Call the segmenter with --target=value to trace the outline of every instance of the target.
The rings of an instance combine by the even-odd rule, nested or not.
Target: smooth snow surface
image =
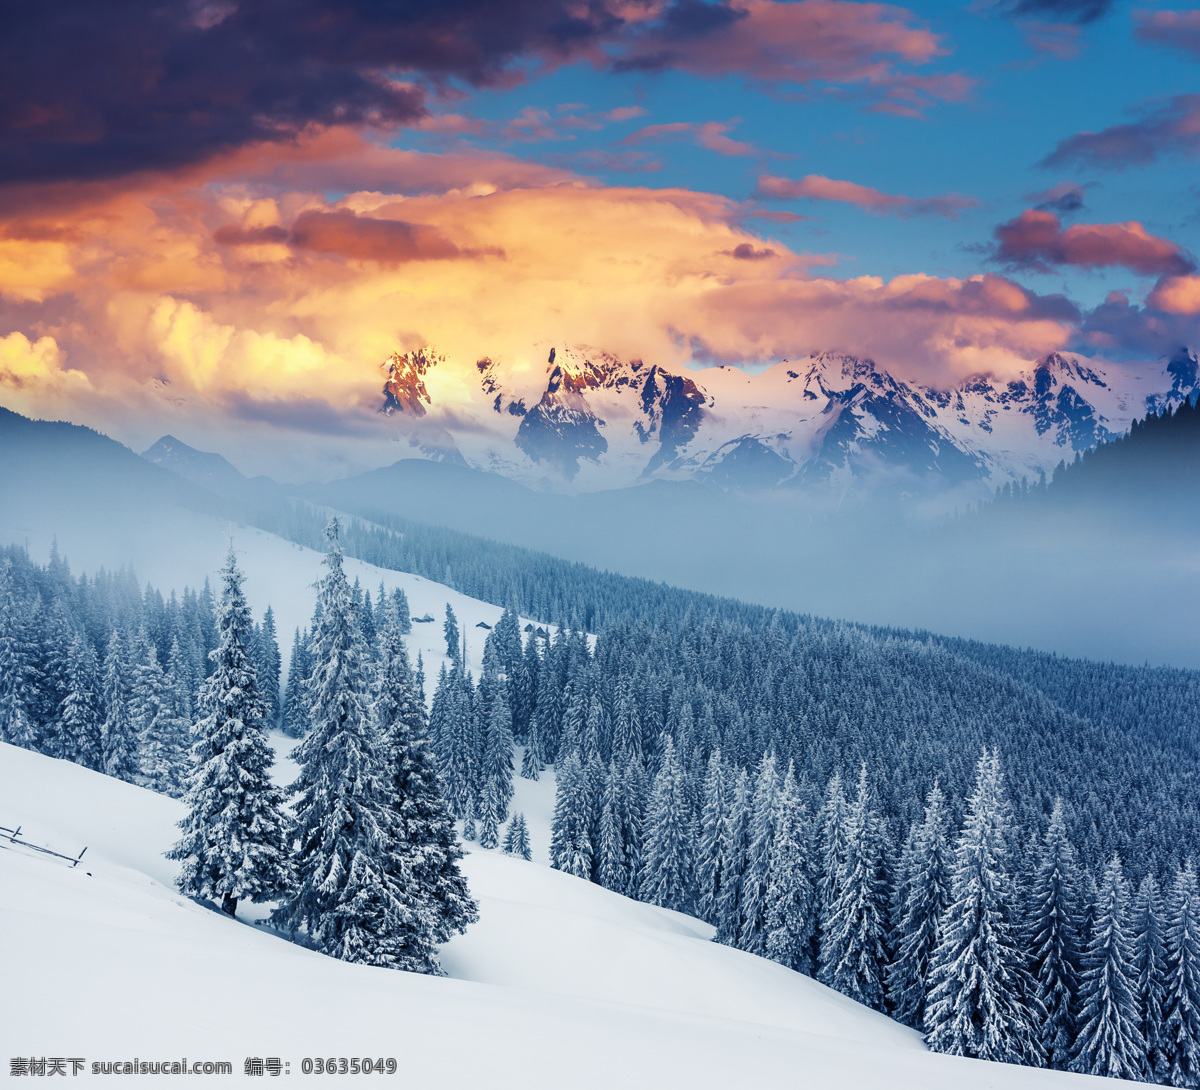
[[[809,980],[755,957],[708,942],[709,929],[701,922],[633,902],[540,865],[476,850],[464,864],[482,921],[444,950],[449,980],[353,966],[322,956],[192,902],[170,886],[175,867],[160,855],[174,839],[182,804],[66,763],[0,744],[0,825],[21,824],[28,839],[72,855],[89,846],[77,869],[0,841],[0,963],[5,969],[0,1031],[10,1056],[79,1056],[91,1061],[162,1057],[232,1061],[234,1082],[263,1083],[242,1073],[246,1056],[277,1056],[291,1063],[291,1083],[330,1082],[299,1072],[304,1056],[394,1056],[402,1074],[387,1084],[423,1088],[602,1088],[881,1087],[921,1090],[1084,1085],[1080,1077],[939,1056],[926,1052],[916,1035]],[[522,787],[545,794],[548,780]]]

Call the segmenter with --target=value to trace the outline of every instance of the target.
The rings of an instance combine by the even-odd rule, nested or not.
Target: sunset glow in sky
[[[840,0],[548,0],[448,2],[137,0],[100,4],[76,1],[10,12],[0,51],[0,404],[27,413],[94,424],[137,446],[163,433],[255,433],[347,443],[376,429],[382,361],[393,351],[430,344],[466,365],[482,355],[523,361],[535,343],[581,344],[678,367],[725,363],[756,367],[824,348],[871,356],[901,376],[938,384],[983,371],[1003,376],[1058,348],[1121,360],[1147,360],[1183,344],[1200,347],[1196,164],[1200,135],[1200,11],[1092,0],[981,0],[896,6]]]

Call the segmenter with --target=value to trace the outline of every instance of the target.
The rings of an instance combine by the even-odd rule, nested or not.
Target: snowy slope
[[[481,907],[481,922],[444,951],[450,980],[347,965],[295,946],[245,923],[233,922],[173,892],[172,867],[159,853],[172,841],[181,804],[69,764],[0,745],[0,824],[22,823],[29,838],[72,854],[87,843],[86,863],[75,869],[0,841],[0,963],[5,967],[0,1029],[11,1056],[75,1056],[98,1060],[164,1057],[231,1061],[239,1083],[245,1056],[277,1056],[290,1063],[291,1082],[322,1081],[299,1073],[304,1056],[395,1056],[410,1087],[530,1088],[775,1086],[937,1088],[1084,1086],[1081,1077],[928,1054],[916,1035],[795,973],[708,941],[704,924],[630,901],[542,866],[486,853],[471,854],[464,867]]]
[[[33,560],[45,564],[53,539],[76,575],[125,565],[164,594],[202,586],[206,577],[216,586],[231,540],[246,578],[245,590],[256,619],[270,606],[274,609],[285,671],[294,629],[309,625],[316,600],[315,582],[323,573],[322,554],[256,528],[221,521],[211,517],[184,511],[164,512],[162,517],[130,526],[120,520],[91,520],[84,525],[45,516],[35,524],[13,525],[0,510],[0,543],[26,542]],[[476,627],[481,622],[494,626],[503,612],[502,608],[470,597],[419,576],[380,568],[347,556],[344,567],[349,581],[358,579],[374,600],[381,581],[388,591],[400,586],[405,591],[413,618],[432,615],[433,623],[415,623],[408,644],[414,662],[419,651],[423,657],[430,693],[441,664],[447,661],[442,627],[447,603],[451,605],[467,641],[468,663],[478,676],[487,630]],[[522,630],[529,620],[521,618]]]

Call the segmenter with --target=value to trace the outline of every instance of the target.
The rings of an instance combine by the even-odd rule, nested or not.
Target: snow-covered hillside
[[[481,921],[444,950],[449,980],[345,964],[193,903],[173,890],[174,865],[161,857],[183,808],[178,802],[64,762],[0,744],[0,825],[23,827],[24,837],[72,855],[89,848],[78,868],[0,840],[0,961],[4,966],[3,1035],[12,1056],[69,1056],[94,1061],[145,1059],[229,1060],[240,1083],[246,1057],[280,1057],[298,1083],[304,1057],[396,1057],[405,1085],[428,1087],[574,1088],[771,1086],[937,1088],[1082,1086],[1082,1077],[952,1058],[926,1052],[917,1035],[809,980],[762,959],[712,943],[703,923],[629,900],[538,864],[474,850],[463,866],[481,907]]]
[[[1189,351],[1138,365],[1118,365],[1071,355],[1052,354],[1009,381],[980,375],[947,390],[904,382],[873,361],[828,352],[779,363],[759,374],[728,366],[676,373],[645,360],[624,360],[585,348],[541,347],[522,360],[452,361],[430,350],[394,355],[387,363],[382,411],[393,417],[402,436],[427,457],[453,460],[534,485],[577,492],[626,487],[648,479],[695,479],[751,490],[883,479],[903,488],[918,484],[994,486],[1052,470],[1058,462],[1124,431],[1132,420],[1197,391],[1197,360]]]
[[[221,521],[195,512],[173,511],[132,526],[118,518],[91,521],[85,526],[48,518],[34,526],[11,526],[0,511],[0,542],[26,542],[33,558],[44,563],[54,540],[75,574],[131,565],[139,578],[164,593],[202,586],[206,577],[215,586],[231,541],[246,579],[245,590],[253,611],[259,619],[269,605],[273,608],[285,662],[294,629],[309,625],[316,600],[315,581],[323,574],[322,554],[256,528]],[[412,617],[433,616],[432,622],[415,622],[408,643],[413,660],[421,653],[430,688],[446,658],[443,625],[447,603],[452,607],[467,641],[469,666],[478,674],[486,632],[479,623],[494,626],[504,610],[416,575],[385,569],[348,557],[344,568],[351,583],[357,578],[374,599],[381,581],[388,591],[400,587],[406,592]]]

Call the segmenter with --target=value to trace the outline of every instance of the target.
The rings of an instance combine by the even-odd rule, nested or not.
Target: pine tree
[[[764,929],[767,891],[774,837],[774,820],[776,815],[778,788],[774,754],[768,754],[763,757],[757,777],[752,807],[745,867],[742,878],[741,903],[741,918],[737,942],[741,949],[758,954],[763,952],[766,937]]]
[[[263,704],[247,646],[252,622],[242,588],[242,576],[231,548],[222,572],[222,591],[216,620],[220,642],[211,654],[213,669],[203,687],[200,704],[203,717],[195,726],[194,763],[185,800],[188,813],[180,823],[184,836],[166,855],[183,863],[178,881],[180,889],[194,896],[221,898],[222,910],[233,916],[240,900],[266,901],[285,895],[293,882],[288,862],[282,794],[269,777],[274,757],[266,738]]]
[[[543,752],[538,717],[536,711],[530,718],[526,742],[522,756],[520,772],[520,777],[533,781],[537,781],[541,770],[545,768],[546,764]]]
[[[591,819],[586,778],[577,753],[569,753],[557,767],[557,784],[555,808],[551,828],[550,862],[552,867],[585,879],[590,879],[593,866],[594,850],[590,835]]]
[[[153,644],[146,645],[145,659],[135,667],[131,701],[131,719],[139,740],[139,763],[144,785],[153,790],[175,797],[182,795],[188,770],[188,759],[180,723],[174,712],[168,680],[158,664],[157,652]]]
[[[825,801],[819,814],[821,851],[818,891],[819,954],[817,979],[829,986],[833,986],[830,971],[837,962],[825,953],[828,937],[836,927],[834,915],[843,893],[842,879],[846,873],[848,813],[840,772],[835,772],[829,782]]]
[[[1152,875],[1146,875],[1139,888],[1131,926],[1133,937],[1133,963],[1139,1014],[1139,1031],[1145,1046],[1145,1062],[1140,1076],[1143,1081],[1164,1083],[1168,1074],[1167,1045],[1164,1019],[1166,959],[1162,918],[1162,907],[1156,881]]]
[[[743,768],[738,770],[735,776],[728,809],[722,824],[721,843],[721,863],[715,925],[717,929],[715,940],[727,945],[734,945],[741,929],[741,891],[747,856],[751,815],[751,803],[748,773]]]
[[[447,657],[465,668],[462,653],[460,632],[457,620],[451,605],[447,602],[445,620],[443,626],[443,631],[446,644],[446,653]]]
[[[929,970],[929,991],[925,1013],[926,1040],[935,1051],[1005,1062],[1038,1064],[1042,1058],[1029,1008],[1036,1000],[1018,948],[1013,917],[1013,886],[1008,863],[1009,818],[998,754],[985,751],[978,765],[976,786],[968,802],[968,813],[955,850],[951,901],[939,925],[940,938]]]
[[[68,690],[59,711],[59,733],[62,740],[64,758],[97,771],[101,769],[103,759],[101,737],[102,717],[97,689],[98,682],[96,657],[90,644],[81,634],[76,634],[71,643],[68,658]]]
[[[1039,1027],[1039,1039],[1049,1068],[1066,1069],[1071,1061],[1076,1033],[1076,998],[1079,987],[1081,914],[1079,905],[1078,881],[1073,850],[1068,841],[1062,803],[1060,799],[1055,805],[1030,890],[1031,917],[1027,925],[1033,957],[1031,966],[1040,1012],[1044,1010],[1044,1018]]]
[[[599,830],[599,863],[597,871],[597,881],[606,888],[623,894],[629,887],[630,869],[623,840],[619,813],[621,788],[621,778],[614,763],[609,770],[604,791]]]
[[[1084,955],[1079,1000],[1079,1029],[1071,1065],[1074,1071],[1115,1078],[1137,1078],[1144,1067],[1145,1047],[1137,1027],[1138,1011],[1130,944],[1126,926],[1128,892],[1119,858],[1114,856],[1105,870],[1090,940]]]
[[[130,714],[128,669],[125,659],[124,644],[118,630],[114,629],[109,640],[104,663],[104,687],[105,717],[102,727],[103,770],[107,775],[133,783],[138,776],[138,744],[136,731]]]
[[[710,923],[715,923],[720,893],[721,850],[721,835],[727,806],[725,774],[719,749],[715,749],[710,757],[703,788],[696,870],[697,916]]]
[[[812,974],[812,941],[816,927],[816,890],[813,880],[813,853],[805,806],[797,786],[793,766],[790,762],[777,799],[774,823],[775,831],[767,889],[765,918],[766,936],[764,950],[766,956],[787,967],[806,974]]]
[[[403,635],[403,620],[395,600],[379,599],[385,603],[378,611],[378,654],[371,712],[375,730],[385,753],[390,789],[388,802],[398,818],[391,855],[394,878],[399,878],[393,893],[404,909],[396,913],[398,926],[389,936],[394,952],[393,966],[409,971],[441,973],[436,948],[477,920],[479,914],[458,866],[463,853],[455,835],[454,820],[442,795],[436,760],[427,740],[428,725],[420,681],[411,668]]]
[[[290,658],[283,705],[282,730],[288,735],[297,739],[306,733],[308,725],[305,701],[305,688],[311,668],[306,642],[296,628]]]
[[[532,855],[527,826],[523,814],[518,812],[512,818],[506,830],[503,843],[503,851],[507,854],[515,856],[526,861],[531,861]]]
[[[481,830],[480,843],[483,848],[496,847],[499,826],[507,820],[508,808],[513,792],[513,738],[511,726],[511,711],[503,686],[496,688],[493,696],[484,748],[482,769],[483,785],[481,796]]]
[[[23,609],[18,597],[12,561],[6,557],[0,560],[0,740],[30,748],[36,746],[36,736],[27,706],[35,684],[36,673],[33,660],[33,650],[29,642],[23,617]]]
[[[293,752],[301,770],[289,792],[295,797],[296,889],[274,915],[277,922],[293,931],[304,927],[318,950],[344,960],[388,967],[405,967],[411,963],[406,939],[421,928],[421,904],[404,873],[400,848],[403,838],[395,796],[389,746],[370,720],[361,631],[356,618],[334,518],[325,533],[330,547],[324,561],[327,573],[318,583],[321,615],[313,635],[313,668],[307,691],[310,731]]]
[[[896,1019],[917,1028],[923,1024],[930,961],[938,942],[940,920],[949,905],[951,896],[950,819],[941,788],[935,784],[927,796],[924,816],[913,837],[903,899],[899,906],[895,959],[888,970],[889,997]]]
[[[821,977],[832,987],[853,999],[877,1010],[883,1010],[884,986],[887,891],[884,870],[884,836],[881,822],[875,808],[865,764],[861,771],[855,800],[850,808],[846,828],[846,855],[837,883],[838,896],[833,904],[821,948]]]
[[[273,609],[268,606],[258,633],[258,653],[256,664],[262,694],[266,709],[266,720],[270,730],[279,725],[281,714],[280,683],[281,675],[281,658]]]
[[[693,830],[684,772],[677,758],[672,740],[667,736],[659,771],[655,778],[647,812],[640,884],[641,898],[653,904],[686,912],[692,905]]]
[[[1200,894],[1193,866],[1189,863],[1177,873],[1166,906],[1166,941],[1167,955],[1165,985],[1166,992],[1164,1034],[1169,1082],[1174,1087],[1195,1087],[1200,1085]]]

